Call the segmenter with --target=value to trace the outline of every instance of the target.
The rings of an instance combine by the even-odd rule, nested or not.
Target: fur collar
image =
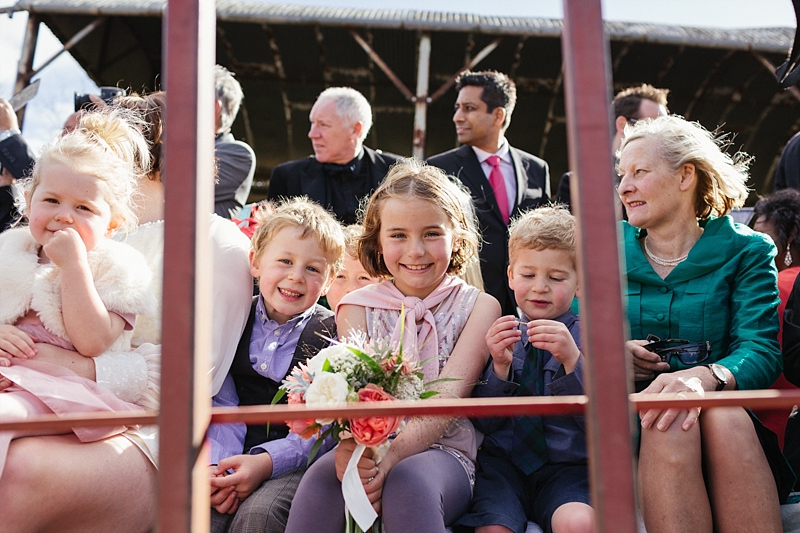
[[[60,337],[68,340],[61,312],[61,270],[54,264],[39,264],[38,257],[40,246],[32,237],[28,228],[16,228],[0,234],[0,314],[0,324],[13,324],[31,309],[35,311],[47,330]],[[119,313],[150,314],[154,312],[156,304],[151,288],[152,275],[143,256],[131,246],[105,238],[97,247],[88,254],[88,260],[95,286],[106,308]],[[127,331],[108,349],[117,351],[130,349],[131,331]]]

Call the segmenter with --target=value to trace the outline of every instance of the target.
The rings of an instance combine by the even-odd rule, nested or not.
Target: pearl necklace
[[[647,237],[645,237],[643,242],[646,253],[655,263],[661,266],[670,267],[674,267],[688,258],[688,253],[679,258],[671,259],[664,259],[656,256],[652,253],[647,245]]]

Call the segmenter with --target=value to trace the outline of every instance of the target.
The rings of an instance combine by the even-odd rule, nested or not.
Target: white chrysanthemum
[[[340,407],[346,404],[349,388],[347,382],[343,376],[337,373],[323,372],[316,374],[311,384],[305,394],[306,405],[320,407]],[[336,419],[318,419],[317,422],[323,425],[332,424]]]

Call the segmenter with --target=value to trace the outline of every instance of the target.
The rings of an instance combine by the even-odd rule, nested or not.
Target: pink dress
[[[40,340],[68,349],[73,348],[67,336],[61,313],[60,270],[53,264],[39,264],[39,247],[26,227],[8,231],[0,235],[0,308],[0,324],[19,324],[20,328],[33,334]],[[26,419],[33,415],[96,412],[141,411],[140,407],[119,399],[103,387],[64,368],[33,360],[16,362],[10,367],[0,367],[0,374],[14,383],[0,397],[0,420],[6,422]],[[106,308],[126,317],[153,312],[156,302],[150,290],[151,274],[143,256],[127,245],[105,240],[88,254],[88,261],[96,288]],[[84,442],[100,440],[125,431],[125,426],[93,428],[73,428],[74,433]],[[12,432],[0,432],[0,476],[3,470],[10,440],[21,436],[42,434],[42,431]],[[130,350],[131,327],[111,345],[113,350]]]

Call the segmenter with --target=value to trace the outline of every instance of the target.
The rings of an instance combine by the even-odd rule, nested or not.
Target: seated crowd
[[[275,167],[266,203],[253,209],[245,229],[229,221],[246,202],[255,165],[252,150],[229,134],[243,95],[229,72],[219,66],[217,92],[217,206],[208,216],[213,271],[210,379],[214,406],[258,405],[299,400],[281,388],[294,369],[333,343],[357,338],[399,345],[430,391],[448,398],[583,395],[586,362],[580,336],[577,223],[566,205],[551,202],[548,164],[510,145],[505,137],[517,99],[513,81],[499,72],[464,72],[459,78],[453,120],[461,147],[419,162],[363,146],[373,121],[369,101],[352,88],[330,88],[320,94],[309,115],[313,156]],[[158,409],[160,390],[164,188],[163,157],[165,94],[125,96],[72,117],[73,127],[49,144],[36,162],[16,131],[0,141],[25,155],[24,164],[2,169],[0,223],[10,227],[0,240],[0,421],[24,420],[33,414]],[[666,91],[645,86],[624,90],[614,100],[620,229],[629,335],[625,348],[638,394],[702,395],[708,391],[770,388],[782,374],[781,327],[789,381],[799,383],[800,343],[796,298],[800,192],[785,191],[761,200],[755,210],[755,231],[728,216],[747,199],[748,156],[726,154],[718,137],[696,123],[666,113]],[[326,432],[327,420],[264,425],[220,424],[208,428],[211,531],[218,532],[343,532],[348,526],[353,478],[365,508],[386,531],[523,533],[532,521],[547,533],[593,532],[597,529],[589,489],[585,418],[578,415],[471,418],[415,417],[404,421],[380,452],[348,434]],[[782,531],[780,507],[794,487],[795,475],[773,430],[785,428],[788,413],[757,414],[740,407],[643,410],[635,436],[640,510],[647,531]],[[151,531],[155,526],[158,431],[154,426],[0,433],[0,513],[9,531]],[[0,129],[18,129],[4,101],[0,101]],[[576,176],[565,175],[560,188],[566,200]],[[308,362],[308,380],[322,370]],[[23,205],[11,184],[19,179]]]

